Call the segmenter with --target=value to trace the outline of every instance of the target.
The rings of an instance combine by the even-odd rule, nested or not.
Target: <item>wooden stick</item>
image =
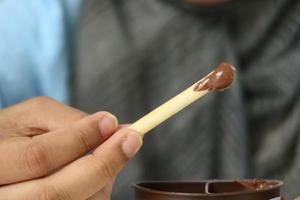
[[[194,89],[197,83],[196,83],[168,101],[160,106],[137,121],[130,126],[129,128],[134,130],[136,131],[143,136],[144,135],[151,130],[163,122],[195,101],[206,95],[209,91],[208,90],[200,91],[194,91]]]
[[[129,127],[139,133],[143,136],[148,132],[163,122],[195,101],[201,98],[211,91],[222,91],[230,86],[233,81],[235,77],[235,68],[228,63],[222,62],[224,63],[219,64],[217,68],[198,82],[194,84],[176,96],[160,106],[154,110],[137,121]]]

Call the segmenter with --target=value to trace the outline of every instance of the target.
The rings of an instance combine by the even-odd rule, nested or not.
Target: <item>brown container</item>
[[[213,180],[215,181],[192,182],[142,182],[134,185],[135,193],[135,200],[282,200],[281,192],[281,188],[283,184],[281,181],[269,180],[258,180],[254,180],[230,181],[221,180],[223,181]]]

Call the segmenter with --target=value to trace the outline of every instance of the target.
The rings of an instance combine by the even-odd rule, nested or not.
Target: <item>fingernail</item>
[[[136,132],[132,131],[127,135],[127,136],[122,144],[122,149],[124,153],[129,159],[133,157],[138,151],[142,145],[143,143],[142,136]]]
[[[104,139],[105,139],[109,138],[112,134],[117,128],[118,124],[117,118],[113,115],[109,113],[107,113],[102,119],[99,123],[100,133]]]

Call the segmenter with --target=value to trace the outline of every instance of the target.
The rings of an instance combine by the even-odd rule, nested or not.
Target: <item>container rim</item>
[[[222,183],[238,181],[236,180],[222,180],[214,179],[216,180],[190,181],[181,180],[179,181],[140,181],[132,184],[132,187],[140,191],[142,191],[157,194],[171,195],[175,196],[204,197],[215,197],[226,196],[224,197],[240,195],[254,194],[260,192],[266,192],[281,188],[284,184],[283,181],[279,180],[263,179],[259,179],[257,180],[262,180],[264,181],[277,183],[274,187],[262,190],[256,191],[247,191],[237,192],[217,193],[195,193],[177,192],[173,192],[163,191],[155,189],[151,189],[146,187],[141,186],[141,184],[179,184],[200,183],[215,183],[213,182]],[[238,179],[238,180],[249,181],[253,180],[255,179]]]

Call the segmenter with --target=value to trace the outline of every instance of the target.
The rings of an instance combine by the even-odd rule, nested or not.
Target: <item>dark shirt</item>
[[[79,50],[79,64],[74,75],[75,84],[73,90],[75,105],[86,111],[108,110],[117,115],[122,123],[131,123],[199,79],[210,71],[220,62],[226,60],[237,67],[237,79],[228,91],[221,93],[214,93],[197,102],[150,133],[145,137],[143,148],[136,158],[130,162],[118,177],[114,190],[113,199],[133,199],[130,183],[142,180],[174,180],[189,179],[196,180],[218,178],[232,179],[241,178],[258,178],[281,179],[285,181],[284,191],[288,200],[296,196],[299,191],[300,181],[300,141],[299,137],[300,127],[300,49],[299,45],[300,19],[300,0],[239,0],[223,6],[207,8],[189,6],[168,1],[152,0],[91,0],[84,2],[80,33]]]

